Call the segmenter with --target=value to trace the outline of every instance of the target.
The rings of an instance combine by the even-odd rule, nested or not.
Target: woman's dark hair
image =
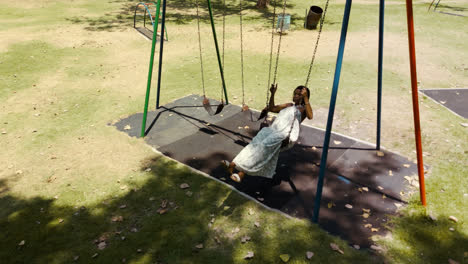
[[[297,89],[302,90],[304,88],[305,88],[307,92],[307,96],[309,100],[310,98],[310,92],[309,88],[308,88],[305,86],[301,85],[297,87],[294,91],[299,90]],[[305,105],[304,100],[302,100],[301,105]]]

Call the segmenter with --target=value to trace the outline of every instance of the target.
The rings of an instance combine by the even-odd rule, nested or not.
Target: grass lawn
[[[468,174],[468,128],[460,124],[468,122],[422,95],[420,101],[424,162],[431,167],[426,177],[427,208],[420,207],[418,193],[411,195],[410,201],[388,225],[388,235],[372,239],[381,250],[354,249],[346,241],[328,234],[310,221],[291,218],[266,209],[256,203],[186,167],[154,152],[142,139],[131,138],[108,125],[121,118],[143,110],[151,44],[133,29],[133,8],[139,2],[123,0],[101,1],[79,0],[69,1],[25,0],[20,2],[0,1],[0,206],[0,258],[3,263],[283,263],[279,255],[288,254],[292,263],[468,263],[468,191],[466,181]],[[370,142],[375,141],[378,20],[378,5],[377,1],[355,0],[352,8],[333,130]],[[416,160],[411,102],[405,5],[403,1],[386,1],[382,141],[384,147]],[[443,88],[468,87],[467,18],[427,11],[430,1],[414,2],[418,79],[421,88]],[[173,0],[167,6],[169,42],[165,44],[161,105],[186,95],[202,94],[194,1]],[[244,51],[245,101],[252,108],[260,109],[265,105],[271,37],[269,33],[272,9],[257,11],[254,1],[244,1]],[[304,83],[318,32],[302,29],[304,12],[310,3],[302,0],[288,2],[287,11],[292,17],[291,31],[283,37],[278,74],[277,102],[290,100],[292,88]],[[315,113],[313,125],[325,128],[345,0],[330,3],[309,85],[312,91],[311,100]],[[228,1],[226,22],[225,59],[226,82],[231,103],[240,104],[242,99],[238,2]],[[207,96],[219,98],[220,79],[207,11],[203,6],[201,30]],[[468,12],[463,0],[441,1],[438,11],[450,10],[466,16]],[[213,1],[220,44],[222,35],[220,1]],[[345,254],[331,250],[330,243],[336,243]],[[149,107],[156,106],[153,91]],[[248,252],[255,253],[251,260],[244,259]],[[308,251],[315,253],[310,260],[305,257]],[[190,185],[188,189],[179,188],[184,183]],[[153,89],[157,81],[155,69]],[[314,4],[324,6],[325,0]],[[457,222],[448,219],[456,216]]]

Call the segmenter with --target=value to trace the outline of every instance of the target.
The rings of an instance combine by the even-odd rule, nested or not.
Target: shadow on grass
[[[299,225],[282,226],[278,221],[284,221],[283,216],[277,215],[270,222],[260,219],[261,227],[255,227],[253,223],[245,225],[246,212],[242,208],[247,201],[224,186],[195,174],[186,168],[180,168],[176,163],[157,156],[143,162],[141,169],[143,171],[149,167],[155,176],[140,187],[128,183],[130,191],[123,195],[115,195],[88,207],[79,204],[63,206],[57,205],[57,200],[37,197],[28,200],[6,194],[0,200],[2,211],[0,221],[2,246],[0,250],[0,257],[3,263],[117,263],[128,262],[151,263],[236,263],[249,251],[255,252],[254,260],[263,263],[271,263],[279,258],[277,252],[287,252],[292,255],[297,251],[302,260],[306,249],[319,247],[323,241],[333,241],[331,237],[314,226],[306,227]],[[354,252],[345,256],[336,254],[335,258],[346,263],[356,258],[365,260],[369,257],[364,254]],[[234,224],[239,223],[240,230],[234,233],[232,228],[216,221],[223,218]],[[245,235],[251,236],[250,244],[243,245],[240,238]],[[294,232],[305,232],[311,235],[295,237]],[[184,190],[179,187],[183,183],[187,183],[191,186]],[[201,243],[204,248],[197,248]],[[323,255],[326,260],[331,257]],[[167,210],[160,215],[162,209]]]
[[[238,233],[222,224],[218,224],[218,219],[228,218],[231,223],[245,224],[244,218],[247,214],[242,209],[247,200],[224,186],[195,174],[186,168],[181,168],[175,162],[156,156],[143,162],[140,170],[147,171],[149,167],[154,176],[140,187],[126,182],[131,190],[122,195],[110,196],[96,204],[86,207],[78,203],[74,205],[57,205],[57,200],[38,197],[27,199],[6,195],[0,198],[1,213],[0,224],[1,228],[0,237],[1,244],[0,255],[3,263],[89,263],[93,261],[99,263],[119,263],[126,262],[153,263],[236,263],[240,255],[245,255],[248,249],[242,246],[240,237],[246,235],[252,237],[247,248],[255,253],[255,260],[264,263],[270,263],[278,257],[275,251],[269,252],[269,248],[287,252],[300,250],[301,259],[306,249],[318,247],[325,241],[333,241],[331,237],[314,226],[306,227],[299,225],[281,226],[278,221],[284,221],[283,217],[278,214],[272,222],[260,221],[263,227],[254,227],[253,222],[248,226],[241,226]],[[336,253],[336,258],[348,262],[357,257],[366,260],[368,256],[354,252],[345,257]],[[295,237],[293,233],[305,231],[311,235]],[[191,186],[185,190],[179,187],[183,183],[187,183]],[[6,188],[6,181],[1,181],[2,189]],[[204,248],[197,248],[201,243]]]
[[[110,3],[121,3],[122,5],[119,10],[113,13],[106,13],[99,17],[75,16],[66,19],[74,24],[88,24],[85,29],[91,31],[114,31],[123,30],[133,26],[134,12],[137,1],[115,0]],[[167,2],[166,17],[166,22],[181,25],[186,25],[196,22],[197,18],[195,11],[196,6],[194,1],[175,0]],[[273,8],[263,9],[257,9],[254,0],[243,4],[243,14],[254,12],[259,14],[258,16],[250,14],[244,17],[244,21],[251,23],[261,23],[265,28],[270,28],[273,15]],[[238,4],[226,3],[225,9],[221,0],[212,1],[213,16],[217,19],[222,19],[223,13],[227,16],[238,16],[240,9]],[[206,1],[200,1],[200,6],[202,14],[199,19],[203,23],[210,23]],[[304,20],[303,16],[296,14],[291,14],[291,25],[297,27],[302,27]],[[286,4],[286,10],[294,9],[295,5],[293,4]],[[143,24],[143,17],[137,18],[137,24]],[[276,12],[277,15],[283,11],[279,5]],[[336,23],[326,21],[325,24],[334,24]],[[216,22],[218,27],[221,27],[221,22]]]

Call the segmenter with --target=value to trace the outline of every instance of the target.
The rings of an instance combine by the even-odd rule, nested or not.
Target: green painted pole
[[[216,33],[213,17],[212,11],[211,4],[210,0],[207,0],[210,18],[213,35],[217,56],[220,72],[221,77],[223,86],[226,104],[229,104],[228,99],[227,93],[224,76],[222,64],[220,55],[219,50]]]
[[[148,106],[150,93],[153,68],[154,57],[155,47],[157,35],[158,21],[155,21],[157,22],[153,24],[153,31],[152,46],[150,58],[149,69],[147,84],[147,88],[146,93],[144,110],[142,124],[141,132],[140,136],[142,137],[146,136],[145,135],[147,116]],[[158,0],[157,5],[156,17],[159,17],[160,3],[161,0]]]

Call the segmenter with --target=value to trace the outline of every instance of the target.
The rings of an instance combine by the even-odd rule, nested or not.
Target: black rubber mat
[[[224,159],[231,160],[256,135],[261,122],[255,122],[258,112],[253,111],[241,112],[240,106],[227,105],[221,115],[210,117],[201,106],[201,97],[191,95],[175,101],[149,114],[148,125],[154,123],[144,140],[164,154],[189,166],[204,172],[230,185],[267,206],[281,211],[295,217],[312,219],[324,131],[308,126],[301,126],[299,141],[293,148],[280,154],[276,176],[272,179],[260,177],[246,176],[242,183],[232,182],[220,162]],[[332,134],[320,212],[319,225],[329,232],[339,236],[361,247],[368,247],[372,244],[371,235],[385,233],[384,224],[387,220],[387,215],[395,213],[398,207],[404,204],[401,193],[415,190],[407,183],[417,171],[416,166],[405,158],[387,151],[377,153],[372,146],[344,136]],[[135,114],[115,124],[118,129],[127,133],[131,136],[138,136],[141,125],[141,114]]]
[[[449,109],[456,114],[465,118],[468,118],[468,87],[463,89],[441,89],[419,90],[424,94],[445,107]]]

